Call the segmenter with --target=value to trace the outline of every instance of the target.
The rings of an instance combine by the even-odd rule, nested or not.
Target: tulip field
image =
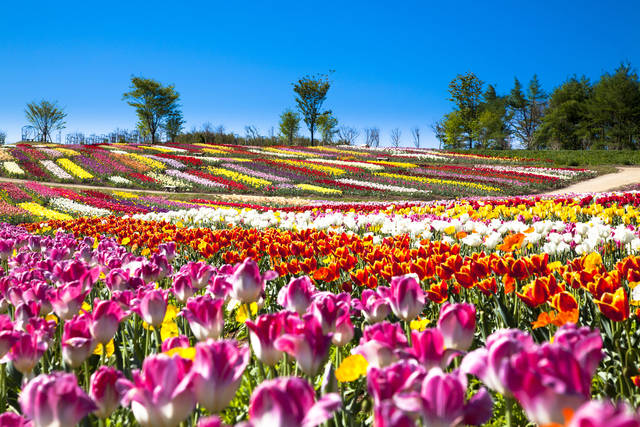
[[[1,148],[5,177],[25,178],[0,184],[0,426],[117,426],[374,427],[451,426],[640,427],[640,224],[640,193],[635,191],[555,196],[532,194],[593,176],[592,170],[543,167],[533,159],[513,160],[431,150],[380,150],[339,147],[245,147],[190,145],[68,147],[49,144]],[[317,196],[306,204],[250,203],[224,200],[223,193]],[[165,184],[195,192],[192,198],[135,191],[162,188]],[[59,182],[94,184],[98,189],[58,187]]]

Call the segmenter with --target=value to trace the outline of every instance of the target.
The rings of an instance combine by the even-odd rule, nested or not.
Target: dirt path
[[[179,196],[194,196],[190,198],[204,198],[228,202],[230,201],[249,204],[274,203],[288,205],[307,205],[312,203],[312,200],[298,197],[266,196],[239,194],[221,194],[215,193],[207,194],[200,192],[188,192],[178,191],[174,192],[158,190],[135,189],[116,187],[96,186],[80,184],[62,183],[45,182],[35,181],[46,186],[67,188],[83,190],[101,190],[120,191],[156,195],[162,195],[171,197],[172,195]],[[0,182],[9,182],[19,184],[33,181],[19,179],[0,177]]]
[[[640,167],[618,167],[618,172],[606,174],[585,181],[579,182],[568,187],[555,190],[546,194],[550,195],[557,194],[582,193],[593,192],[604,192],[613,190],[622,186],[636,183],[640,183]]]

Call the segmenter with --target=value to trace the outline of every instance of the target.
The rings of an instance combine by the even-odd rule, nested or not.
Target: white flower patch
[[[42,160],[41,163],[48,171],[56,177],[60,179],[68,179],[70,180],[74,178],[63,169],[51,160]]]
[[[6,171],[11,174],[18,175],[24,175],[24,171],[16,162],[12,161],[4,161],[3,165]]]
[[[326,163],[347,166],[356,167],[365,169],[370,170],[376,170],[374,171],[384,170],[384,167],[380,165],[363,162],[353,161],[344,161],[328,159],[322,159],[321,162]],[[317,161],[319,160],[311,158],[307,161]]]
[[[81,203],[65,198],[55,198],[51,200],[51,206],[57,209],[65,212],[78,214],[84,216],[108,216],[112,214],[111,210],[91,206]]]
[[[189,189],[192,188],[192,184],[182,179],[158,173],[153,171],[148,173],[147,172],[147,176],[163,184],[163,185]]]
[[[112,182],[118,184],[129,184],[133,183],[128,179],[120,176],[110,176],[108,179]]]
[[[429,191],[411,188],[383,184],[377,183],[373,183],[365,181],[353,180],[355,179],[342,178],[344,179],[338,179],[337,181],[342,183],[362,186],[374,189],[386,190],[390,191],[406,193],[429,193]]]

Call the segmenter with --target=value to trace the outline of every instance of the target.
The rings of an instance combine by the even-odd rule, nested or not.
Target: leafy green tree
[[[512,117],[507,109],[507,100],[505,96],[498,96],[493,85],[489,85],[483,95],[483,101],[480,107],[480,113],[474,127],[474,138],[478,141],[478,145],[483,148],[500,149],[508,149],[510,146],[510,131],[508,123]]]
[[[175,109],[167,118],[164,124],[164,129],[171,142],[175,142],[178,135],[182,132],[185,121],[184,121],[181,110]]]
[[[25,114],[30,127],[35,130],[38,135],[38,139],[43,142],[51,142],[51,133],[54,131],[64,129],[66,124],[64,120],[67,115],[62,108],[58,106],[57,101],[52,102],[43,100],[41,101],[28,103],[25,110]]]
[[[314,76],[306,76],[292,84],[297,95],[296,100],[297,105],[303,117],[304,121],[308,126],[311,136],[311,145],[314,146],[314,134],[319,116],[326,114],[331,114],[331,111],[321,111],[323,103],[326,99],[327,93],[330,87],[330,83],[327,75],[318,75]]]
[[[522,92],[522,86],[516,77],[514,86],[509,97],[509,108],[512,116],[511,123],[511,127],[514,137],[521,143],[524,148],[531,149],[536,148],[536,142],[535,138],[537,130],[542,122],[547,103],[548,96],[543,90],[536,74],[534,75],[529,84],[526,95]]]
[[[289,145],[293,145],[294,138],[296,138],[298,133],[300,129],[300,121],[301,119],[298,113],[290,109],[287,109],[281,114],[280,119],[279,127],[282,138],[286,140]]]
[[[450,101],[456,105],[456,111],[455,120],[461,127],[463,140],[466,140],[469,148],[473,148],[474,134],[474,129],[480,112],[483,82],[472,72],[467,72],[466,74],[457,76],[449,84]]]
[[[317,127],[320,132],[322,139],[323,143],[327,144],[332,142],[335,135],[338,131],[338,121],[330,112],[326,112],[318,117],[317,122]]]
[[[443,148],[448,149],[462,149],[465,145],[465,141],[469,138],[466,133],[465,121],[460,111],[456,110],[449,113],[444,116],[443,119],[437,122],[433,125],[433,129],[436,136],[441,143]]]
[[[537,136],[543,145],[555,148],[570,149],[588,149],[592,142],[589,112],[589,106],[593,91],[592,85],[586,77],[578,78],[574,76],[570,78],[560,86],[554,90],[549,99],[549,105],[544,117]]]
[[[163,129],[168,119],[175,116],[179,110],[179,103],[178,105],[179,94],[173,85],[164,86],[159,82],[155,80],[141,77],[132,77],[131,82],[130,91],[123,94],[123,98],[128,104],[136,109],[136,113],[138,117],[138,128],[143,136],[147,136],[151,138],[151,143],[155,145],[159,130]]]
[[[605,73],[593,87],[593,95],[590,99],[588,116],[595,137],[604,148],[639,148],[640,142],[640,84],[637,73],[628,65],[624,64],[617,68],[614,74]]]

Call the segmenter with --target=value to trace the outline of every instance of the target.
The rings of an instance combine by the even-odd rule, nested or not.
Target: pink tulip
[[[336,393],[330,393],[323,396],[317,401],[313,387],[306,380],[296,377],[289,377],[265,381],[255,389],[250,399],[249,412],[249,426],[254,427],[316,427],[331,418],[333,412],[339,409],[341,402],[340,396]]]
[[[447,348],[442,334],[438,328],[430,328],[421,332],[415,331],[411,331],[411,347],[407,352],[412,356],[424,367],[428,370],[434,367],[446,368],[450,363],[453,358],[460,353],[455,350]]]
[[[165,290],[146,287],[138,291],[138,296],[134,303],[134,311],[148,324],[156,328],[160,328],[164,320],[167,307],[167,294]]]
[[[576,411],[568,424],[568,427],[640,427],[640,416],[625,403],[619,403],[614,405],[610,402],[593,400],[584,404]]]
[[[82,281],[73,281],[65,284],[57,288],[53,294],[51,302],[55,313],[63,320],[69,320],[80,311],[82,304],[90,290],[91,289],[85,286]]]
[[[315,376],[319,371],[323,363],[327,356],[329,348],[331,344],[331,334],[327,335],[323,332],[322,326],[316,318],[310,315],[305,315],[302,322],[298,325],[295,332],[291,333],[286,333],[275,341],[275,348],[285,352],[295,358],[298,364],[304,373],[310,376]]]
[[[391,364],[399,360],[399,356],[407,349],[407,340],[399,324],[394,324],[384,321],[365,327],[362,337],[358,346],[353,349],[352,353],[362,355],[371,367],[382,368]]]
[[[467,373],[475,375],[489,388],[507,397],[512,396],[505,382],[505,378],[509,369],[510,371],[511,358],[524,351],[537,348],[530,336],[524,332],[518,329],[510,329],[508,330],[500,330],[492,334],[487,338],[486,347],[475,350],[466,355],[461,364],[461,370]]]
[[[414,320],[423,310],[425,303],[425,294],[415,273],[402,276],[393,277],[390,284],[390,289],[388,299],[391,308],[394,314],[399,318],[405,321]]]
[[[15,245],[15,241],[12,239],[0,239],[0,259],[5,260],[6,260],[10,257],[13,252]]]
[[[216,271],[212,266],[203,262],[195,262],[191,261],[182,266],[180,270],[180,274],[185,274],[191,279],[191,283],[193,287],[197,289],[201,289],[208,285],[211,278],[215,275]]]
[[[109,271],[104,280],[107,287],[111,292],[118,291],[123,291],[131,288],[129,285],[131,280],[130,275],[128,271],[120,268],[116,268]]]
[[[126,317],[126,313],[122,309],[119,303],[112,300],[102,301],[95,298],[93,310],[90,315],[91,319],[90,331],[93,337],[98,343],[107,344],[115,335],[118,329],[120,322]]]
[[[211,413],[219,413],[229,404],[234,397],[241,382],[243,374],[250,360],[250,349],[245,346],[238,347],[237,342],[228,340],[216,341],[211,339],[198,343],[195,348],[196,353],[192,370],[193,389],[198,402]]]
[[[226,427],[226,424],[223,424],[219,417],[215,416],[208,416],[210,417],[201,418],[198,422],[197,427]]]
[[[169,263],[173,261],[175,258],[177,254],[176,249],[176,243],[172,241],[173,242],[168,242],[158,245],[158,253],[166,258]]]
[[[336,323],[339,317],[349,316],[350,312],[349,306],[344,302],[339,300],[337,295],[325,292],[316,294],[309,308],[309,312],[322,326],[323,332],[326,334],[335,332],[336,328]]]
[[[485,423],[490,419],[492,411],[492,403],[491,398],[486,389],[482,388],[468,401],[466,400],[467,390],[466,377],[457,371],[449,374],[436,367],[430,370],[423,379],[420,392],[399,393],[395,396],[394,400],[398,408],[409,413],[418,413],[421,417],[425,426],[456,426],[460,424],[473,425],[480,425]]]
[[[65,323],[61,340],[62,354],[65,363],[73,368],[79,367],[93,352],[97,343],[93,338],[90,331],[90,318],[86,315],[76,316]]]
[[[47,345],[38,334],[20,333],[19,337],[12,347],[7,357],[11,360],[15,368],[24,375],[27,375],[31,372],[47,349]]]
[[[353,339],[354,335],[354,327],[351,321],[350,313],[348,307],[345,303],[345,310],[336,320],[335,330],[332,337],[332,343],[337,346],[341,347],[349,343]]]
[[[361,312],[368,323],[375,323],[383,321],[390,313],[391,311],[389,303],[385,297],[390,291],[388,287],[379,286],[376,290],[366,289],[362,291],[361,299],[354,299],[354,307]]]
[[[273,279],[277,277],[276,273],[272,271],[268,271],[261,275],[259,268],[256,262],[249,258],[246,258],[243,263],[236,266],[235,270],[228,280],[231,285],[230,295],[236,300],[242,303],[249,303],[258,301],[264,288],[265,282]]]
[[[110,416],[113,411],[120,405],[120,401],[123,396],[116,386],[117,381],[124,378],[123,374],[119,371],[111,367],[101,366],[91,375],[90,392],[90,396],[97,408],[94,412],[97,417],[104,419]]]
[[[448,348],[462,351],[466,351],[470,348],[474,337],[476,322],[476,313],[474,305],[465,303],[453,304],[446,302],[441,306],[438,327],[444,338],[444,345]]]
[[[316,292],[315,287],[308,276],[303,276],[296,278],[292,278],[288,285],[280,289],[277,299],[278,304],[288,310],[296,312],[301,316],[304,314],[311,303],[313,296]]]
[[[6,412],[0,415],[0,426],[7,427],[33,427],[33,423],[27,420],[23,417],[15,413],[11,412]]]
[[[91,288],[94,283],[98,280],[100,272],[98,266],[90,269],[84,261],[70,260],[71,261],[60,262],[55,265],[52,272],[52,275],[55,281],[62,285],[65,284],[76,284],[82,289]]]
[[[419,391],[423,379],[427,371],[420,365],[406,361],[402,361],[381,369],[373,367],[367,372],[367,390],[372,397],[374,402],[374,406],[378,406],[387,401],[391,401],[397,393],[409,391]]]
[[[186,348],[190,347],[190,342],[188,337],[183,335],[179,335],[179,336],[167,338],[162,344],[161,348],[162,352],[166,352],[174,348]]]
[[[562,346],[566,348],[574,354],[580,364],[590,376],[594,375],[599,364],[604,356],[602,349],[603,344],[601,335],[597,329],[593,330],[587,327],[578,327],[573,324],[565,324],[558,329],[554,336],[553,344]]]
[[[14,327],[12,322],[9,316],[4,314],[0,316],[0,359],[4,357],[8,353],[19,337],[19,332],[14,331]]]
[[[74,426],[96,408],[92,401],[78,385],[74,373],[55,372],[51,374],[42,374],[29,381],[20,394],[19,402],[23,412],[33,423],[35,427],[47,427]]]
[[[196,402],[189,374],[191,362],[178,356],[170,357],[164,354],[159,354],[146,357],[143,363],[142,371],[133,370],[133,383],[123,378],[116,381],[117,390],[123,393],[122,404],[126,406],[130,405],[136,420],[144,427],[175,427],[189,415],[195,406]]]
[[[395,404],[391,401],[386,401],[381,404],[374,407],[373,427],[415,427],[416,423],[413,418],[397,408]]]
[[[249,337],[252,349],[257,358],[263,363],[270,366],[274,366],[282,357],[283,353],[274,347],[276,339],[280,337],[284,331],[285,326],[284,321],[283,312],[279,312],[272,314],[264,314],[257,317],[255,321],[247,320],[245,322],[249,330]]]
[[[192,331],[198,341],[203,341],[209,338],[217,339],[222,335],[224,324],[224,300],[220,299],[213,299],[209,294],[191,298],[187,301],[186,308],[181,312],[188,321]]]
[[[190,298],[196,293],[196,289],[192,285],[191,278],[185,274],[179,273],[173,277],[172,291],[177,300],[182,303],[186,302]]]

